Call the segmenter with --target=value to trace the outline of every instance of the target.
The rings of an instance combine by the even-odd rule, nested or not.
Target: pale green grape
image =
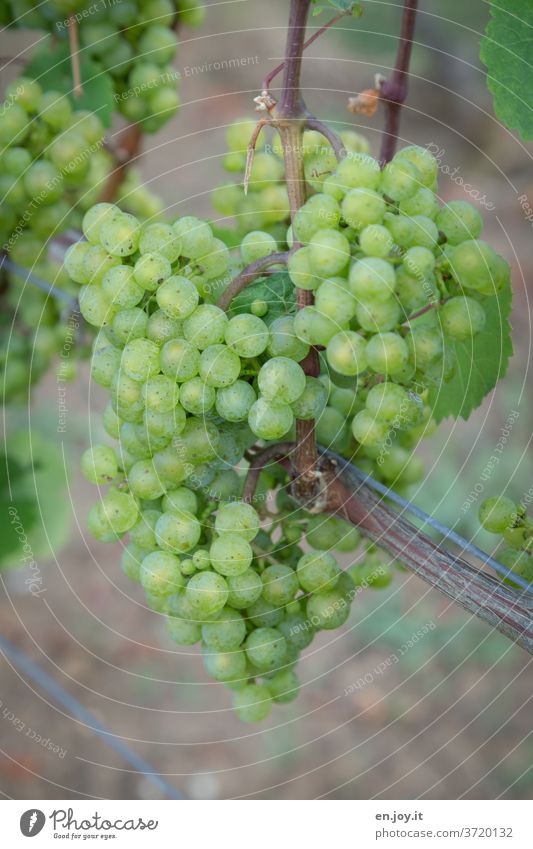
[[[226,327],[225,334],[225,342],[229,348],[241,357],[248,358],[259,356],[266,349],[269,338],[269,331],[267,325],[259,318],[253,315],[247,314],[240,314],[231,319]]]
[[[312,552],[305,555],[299,559],[297,569],[297,579],[302,589],[307,592],[315,592],[327,589],[332,589],[337,581],[340,570],[333,556],[326,552]]]
[[[297,593],[299,589],[298,579],[294,571],[290,567],[283,564],[273,564],[265,569],[262,575],[263,587],[263,598],[269,603],[275,606],[282,607],[289,603]]]
[[[186,411],[195,415],[204,415],[214,406],[216,397],[215,389],[205,383],[201,377],[195,377],[181,384],[180,400],[183,407]]]
[[[107,483],[114,479],[118,473],[118,466],[117,457],[115,451],[112,447],[104,445],[94,445],[83,453],[81,460],[81,466],[82,472],[88,481],[95,484],[102,484]]]
[[[400,373],[407,365],[409,353],[407,345],[402,337],[397,333],[387,332],[389,333],[379,333],[373,336],[368,342],[365,351],[368,367],[379,374],[393,376]]]
[[[306,376],[305,381],[305,387],[302,393],[291,405],[292,410],[296,418],[307,420],[318,418],[327,404],[327,392],[323,385],[317,378]]]
[[[294,416],[290,406],[277,401],[270,401],[264,398],[260,398],[251,406],[248,417],[248,423],[251,429],[259,438],[269,440],[278,439],[285,435],[292,425],[294,420]]]
[[[472,298],[464,296],[449,299],[439,310],[439,315],[444,332],[454,339],[465,340],[470,338],[480,332],[484,327],[486,318],[483,306]]]
[[[146,592],[156,596],[169,596],[179,591],[184,585],[184,580],[179,568],[180,559],[167,551],[153,551],[143,559],[140,572],[141,583]]]
[[[309,345],[301,341],[296,334],[294,328],[294,319],[290,316],[281,316],[273,321],[270,326],[270,336],[267,348],[268,353],[272,357],[288,357],[298,362],[305,358],[309,352]]]
[[[197,307],[199,299],[199,293],[195,286],[187,278],[177,275],[173,275],[165,280],[158,288],[156,294],[156,299],[160,309],[172,318],[180,320],[184,319],[191,315]]]
[[[280,632],[274,628],[258,627],[249,634],[244,645],[246,656],[253,666],[263,671],[270,671],[280,667],[283,663],[287,650],[287,645],[285,639]]]
[[[162,549],[176,553],[188,552],[197,545],[201,534],[201,527],[199,522],[193,514],[185,511],[174,510],[170,512],[164,512],[159,518],[155,527],[155,535],[157,543]]]
[[[241,362],[239,356],[228,347],[222,344],[214,344],[205,348],[202,352],[199,363],[199,372],[201,377],[208,386],[218,389],[224,387],[229,386],[236,381],[239,376],[241,368]]]
[[[191,344],[183,339],[175,338],[166,342],[161,349],[160,358],[160,364],[161,370],[164,374],[180,383],[190,379],[198,373],[200,358],[199,351]]]
[[[369,257],[357,261],[350,267],[349,282],[352,293],[359,299],[365,302],[373,302],[380,303],[388,300],[394,292],[396,285],[396,280],[394,267],[390,263],[383,259],[375,257]]]
[[[197,307],[194,311],[184,322],[183,327],[184,338],[198,349],[202,350],[210,346],[223,343],[228,319],[224,311],[214,305],[204,304]]]
[[[342,593],[334,589],[326,592],[321,592],[311,595],[307,604],[307,616],[315,628],[330,630],[339,628],[345,622],[349,615],[350,611],[350,606],[349,602]]]
[[[249,542],[237,533],[225,533],[214,541],[209,550],[209,555],[212,566],[219,573],[225,576],[235,576],[244,573],[249,567],[253,558],[253,552]]]
[[[241,721],[251,723],[261,721],[267,718],[271,711],[272,703],[270,692],[264,685],[250,684],[241,689],[237,690],[234,694],[233,699],[233,708],[237,716]]]
[[[138,338],[127,342],[122,354],[121,363],[121,367],[127,375],[133,380],[144,381],[159,372],[159,347],[153,342],[147,339]]]
[[[220,536],[229,533],[238,535],[250,542],[255,538],[259,530],[260,524],[259,515],[252,505],[238,501],[219,506],[215,522],[215,529]]]
[[[219,415],[227,421],[232,422],[238,422],[247,420],[249,412],[257,397],[253,387],[248,383],[242,380],[237,380],[228,387],[219,388],[216,392],[216,409]]]
[[[223,609],[228,599],[229,591],[226,581],[220,574],[210,571],[202,571],[192,576],[189,580],[186,587],[186,598],[190,605],[192,610],[198,615],[207,618],[212,616]]]
[[[343,331],[333,336],[328,343],[326,350],[327,361],[332,368],[340,374],[348,376],[354,376],[364,371],[367,367],[367,363],[366,350],[367,344],[365,339],[357,333],[353,331]]]
[[[261,368],[258,375],[258,382],[259,390],[264,397],[271,401],[275,400],[285,404],[289,404],[297,400],[305,390],[305,374],[302,368],[292,359],[285,357],[274,357],[267,361]]]
[[[217,652],[228,652],[239,648],[246,636],[246,626],[243,617],[236,611],[229,608],[224,608],[217,616],[216,620],[204,623],[201,629],[202,640],[207,647]]]

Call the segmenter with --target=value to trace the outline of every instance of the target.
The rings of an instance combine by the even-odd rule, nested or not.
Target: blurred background
[[[0,571],[0,632],[25,651],[183,793],[191,798],[528,798],[533,790],[531,729],[531,661],[528,655],[406,572],[384,591],[365,590],[354,604],[351,617],[341,631],[319,635],[301,663],[302,692],[297,701],[274,710],[268,721],[255,728],[243,725],[231,714],[229,690],[208,681],[196,651],[178,648],[165,636],[163,617],[143,606],[141,592],[120,572],[120,546],[99,544],[88,536],[84,522],[94,495],[77,468],[88,438],[99,440],[104,397],[82,366],[80,377],[66,388],[66,428],[58,434],[58,392],[53,372],[32,392],[31,409],[10,413],[10,432],[32,429],[52,440],[57,454],[35,442],[31,448],[41,505],[42,528],[37,557],[42,593],[30,595],[27,568]],[[529,275],[532,268],[532,227],[519,198],[525,194],[533,205],[532,150],[496,121],[477,52],[489,10],[486,1],[422,0],[413,58],[411,87],[401,126],[402,143],[429,146],[441,162],[441,199],[465,199],[477,204],[486,218],[485,237],[513,265],[515,354],[505,379],[466,423],[447,421],[424,447],[427,475],[412,496],[418,504],[489,551],[494,539],[478,529],[476,500],[502,491],[519,501],[532,485]],[[207,21],[200,30],[183,30],[175,66],[181,76],[182,111],[160,133],[148,137],[139,163],[144,182],[162,196],[170,213],[214,217],[208,195],[224,179],[225,127],[238,117],[250,115],[264,75],[283,57],[287,1],[226,0],[208,5]],[[130,768],[86,727],[68,714],[3,658],[0,665],[0,793],[9,798],[157,798],[157,788]],[[374,84],[375,73],[387,74],[394,60],[401,3],[367,0],[363,18],[344,21],[311,46],[302,66],[307,104],[317,116],[337,127],[363,131],[377,155],[383,115],[368,119],[347,112],[347,97]],[[26,33],[0,34],[2,57],[15,55],[32,43]],[[67,481],[69,523],[59,518],[58,502]],[[485,467],[503,438],[499,461],[488,475]],[[16,73],[8,68],[0,78],[4,87]]]

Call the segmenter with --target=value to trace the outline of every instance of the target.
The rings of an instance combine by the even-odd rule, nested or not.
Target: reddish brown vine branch
[[[324,123],[313,116],[309,116],[306,121],[306,128],[317,131],[328,140],[335,153],[335,155],[338,161],[345,157],[346,151],[344,146],[339,136]]]
[[[289,251],[273,253],[252,263],[242,270],[231,282],[221,295],[217,303],[220,308],[224,310],[228,309],[233,299],[252,282],[256,279],[261,276],[264,271],[273,265],[280,264],[286,265],[289,257]]]
[[[418,5],[418,0],[405,0],[403,11],[399,46],[394,70],[389,80],[385,80],[381,85],[380,98],[385,105],[386,113],[382,144],[380,154],[380,160],[384,164],[390,161],[394,155],[397,146],[402,106],[406,99],[408,90],[409,67],[413,43]]]
[[[295,446],[293,442],[281,442],[274,445],[271,445],[255,454],[251,460],[251,464],[246,479],[243,492],[243,500],[250,503],[253,501],[259,477],[264,468],[271,462],[279,462],[289,457]]]
[[[117,192],[125,177],[126,171],[131,164],[139,155],[141,150],[142,136],[142,131],[140,125],[136,124],[131,124],[121,135],[117,147],[111,151],[113,156],[115,165],[107,180],[101,195],[100,201],[107,202],[113,202],[116,200]]]
[[[68,24],[70,52],[72,70],[73,84],[73,92],[75,97],[80,97],[83,93],[81,77],[79,54],[78,28],[76,16],[71,14]]]
[[[327,23],[322,26],[308,39],[304,41],[302,50],[305,50],[325,32],[344,17],[351,14],[351,10],[345,10],[332,18]],[[267,75],[263,81],[262,90],[264,94],[268,93],[269,87],[273,80],[285,67],[285,61],[283,61]]]

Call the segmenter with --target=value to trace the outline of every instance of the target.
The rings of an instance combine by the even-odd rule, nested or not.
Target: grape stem
[[[306,121],[306,128],[317,131],[328,140],[335,153],[337,161],[341,161],[346,155],[346,150],[339,136],[320,120],[310,115]]]
[[[351,13],[351,9],[342,12],[335,16],[322,26],[311,36],[303,44],[302,51],[305,50],[325,32],[344,17]],[[285,61],[283,61],[264,78],[262,85],[262,93],[267,94],[271,83],[276,76],[285,68]]]
[[[221,295],[217,303],[220,308],[226,311],[235,297],[251,283],[256,279],[264,274],[269,267],[278,264],[287,265],[289,255],[290,251],[272,253],[259,259],[244,268],[231,282]]]
[[[72,70],[73,84],[73,92],[75,97],[78,98],[83,94],[83,88],[81,78],[79,55],[78,27],[76,17],[72,14],[69,18],[68,24],[70,52]]]
[[[393,158],[398,142],[401,110],[407,96],[408,90],[409,67],[412,50],[418,6],[418,0],[405,0],[403,10],[399,45],[394,69],[390,79],[382,81],[380,89],[380,98],[384,105],[386,110],[380,155],[380,160],[383,166]]]
[[[115,166],[109,175],[99,200],[102,202],[115,202],[118,190],[124,179],[127,170],[133,161],[137,159],[141,152],[142,134],[141,128],[139,124],[130,124],[121,135],[117,146],[111,150],[114,160]]]
[[[294,451],[295,444],[291,442],[281,442],[258,451],[253,457],[247,475],[243,491],[243,500],[249,503],[253,502],[256,489],[259,477],[266,465],[270,462],[278,463],[284,460],[286,461],[291,452]],[[286,463],[281,464],[286,465]]]

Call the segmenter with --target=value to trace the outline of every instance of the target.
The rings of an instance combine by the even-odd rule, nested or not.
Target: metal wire
[[[5,268],[13,272],[26,279],[26,281],[48,294],[57,299],[62,300],[72,305],[76,303],[76,299],[67,293],[44,280],[37,275],[14,262],[4,254],[0,261],[0,269]]]
[[[338,462],[349,466],[351,470],[360,481],[394,502],[405,510],[411,513],[428,525],[453,542],[488,565],[503,577],[511,577],[514,583],[526,590],[533,593],[533,585],[507,567],[502,564],[456,532],[444,525],[411,502],[407,500],[389,488],[374,479],[369,475],[363,472],[340,456],[335,455]]]
[[[104,743],[113,749],[139,773],[147,778],[171,799],[181,800],[185,798],[145,760],[137,754],[119,738],[110,731],[88,710],[56,681],[43,670],[22,651],[14,646],[4,637],[0,635],[0,650],[30,678],[45,690],[60,704],[101,738]]]

